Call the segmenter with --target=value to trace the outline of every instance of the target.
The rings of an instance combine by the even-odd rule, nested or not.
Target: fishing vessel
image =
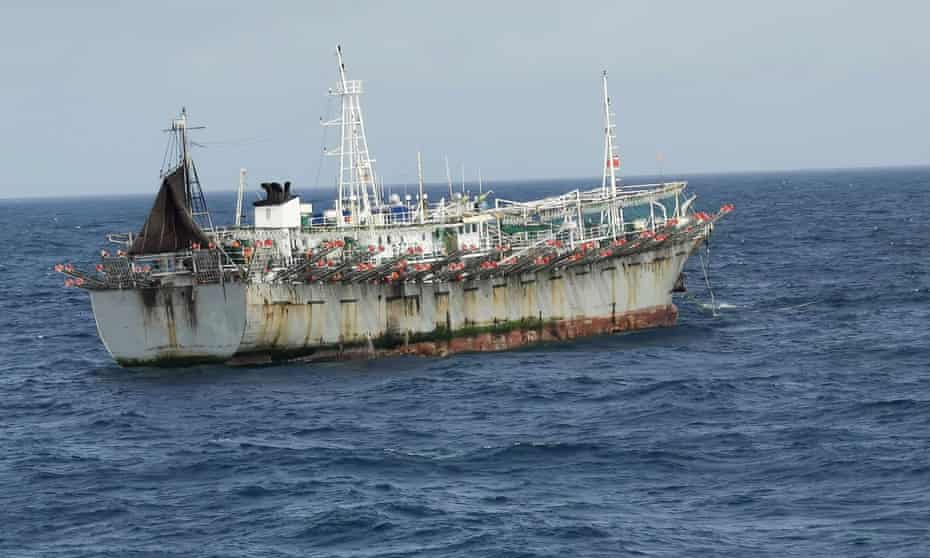
[[[170,124],[169,162],[161,172],[161,185],[145,223],[138,232],[108,235],[118,248],[101,251],[99,261],[87,266],[60,264],[54,269],[68,276],[64,283],[88,291],[100,338],[115,361],[124,366],[178,364],[206,361],[234,362],[335,359],[407,354],[440,356],[456,352],[502,350],[536,342],[675,325],[678,311],[671,298],[688,257],[709,237],[716,221],[734,208],[727,204],[712,214],[698,211],[684,181],[625,186],[618,177],[620,164],[606,72],[602,75],[604,131],[602,183],[527,202],[451,191],[436,201],[425,192],[418,153],[419,186],[417,196],[387,195],[370,154],[361,107],[362,81],[348,79],[341,48],[337,48],[338,82],[329,93],[342,101],[339,117],[322,123],[340,129],[340,146],[327,151],[340,165],[333,206],[321,209],[303,201],[289,182],[262,182],[263,198],[253,203],[251,224],[242,220],[245,171],[241,171],[234,225],[223,227],[213,224],[190,148],[188,115],[184,109]]]

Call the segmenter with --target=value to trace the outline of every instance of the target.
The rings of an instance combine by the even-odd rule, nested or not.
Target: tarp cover
[[[129,253],[133,255],[151,254],[180,251],[190,248],[191,243],[199,243],[205,246],[209,243],[209,239],[193,220],[187,205],[184,182],[184,167],[180,166],[172,172],[164,177],[162,184],[145,224],[131,246]]]

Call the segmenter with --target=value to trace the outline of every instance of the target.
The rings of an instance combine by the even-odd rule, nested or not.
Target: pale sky
[[[205,191],[234,189],[240,167],[248,167],[251,182],[290,178],[300,190],[315,185],[328,89],[336,82],[335,44],[342,43],[350,78],[365,80],[364,109],[370,145],[378,170],[388,184],[414,183],[417,149],[423,152],[428,180],[444,179],[443,155],[448,155],[457,178],[461,163],[472,181],[479,166],[486,180],[600,176],[602,163],[601,69],[608,69],[625,175],[656,173],[658,152],[664,153],[664,174],[701,172],[930,164],[930,3],[901,1],[503,2],[219,2],[161,1],[153,2],[5,2],[0,20],[0,145],[3,167],[0,196],[154,192],[167,138],[162,131],[183,104],[195,122],[209,127],[193,138],[209,146],[195,152]],[[327,160],[319,184],[330,188],[335,174],[334,160]]]

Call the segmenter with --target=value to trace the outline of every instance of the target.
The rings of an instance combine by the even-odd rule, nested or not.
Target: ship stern
[[[222,362],[228,360],[238,349],[244,332],[246,320],[245,288],[241,283],[228,282],[216,284],[156,287],[150,288],[90,290],[90,297],[99,335],[106,348],[116,362],[122,366],[172,366],[206,362]]]

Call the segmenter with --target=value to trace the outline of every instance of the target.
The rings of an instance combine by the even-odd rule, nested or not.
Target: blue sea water
[[[678,327],[491,354],[462,354],[443,359],[400,358],[376,361],[246,368],[122,369],[114,365],[97,337],[86,293],[65,287],[51,268],[57,262],[90,260],[108,232],[134,230],[143,221],[150,197],[6,200],[0,206],[0,556],[224,557],[385,556],[927,556],[930,547],[930,168],[693,176],[689,181],[705,211],[731,201],[738,209],[719,225],[712,238],[709,265],[720,316],[711,315],[697,257],[689,263],[689,297],[677,299],[681,313]],[[492,185],[505,197],[524,198],[577,186],[575,181]],[[209,196],[214,207],[232,207],[230,195]]]

